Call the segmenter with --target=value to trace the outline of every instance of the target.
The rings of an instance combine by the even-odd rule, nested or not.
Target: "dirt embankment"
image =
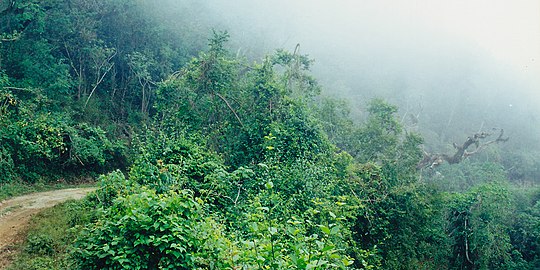
[[[14,198],[0,202],[0,270],[7,266],[17,251],[17,247],[24,241],[27,230],[27,224],[32,216],[42,210],[71,199],[80,199],[96,188],[75,188],[71,189],[58,190],[31,194]]]

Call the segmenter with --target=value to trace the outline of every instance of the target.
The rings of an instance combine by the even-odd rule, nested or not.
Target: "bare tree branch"
[[[10,38],[2,38],[1,37],[0,42],[10,42],[15,41],[19,39],[19,37],[14,37]]]
[[[238,121],[242,127],[244,127],[243,123],[236,112],[231,106],[227,100],[221,95],[219,93],[215,93],[218,97],[224,101],[228,107],[233,113]]]
[[[485,142],[482,141],[492,135],[492,133],[486,132],[478,132],[472,136],[468,137],[466,141],[463,144],[459,145],[455,143],[453,145],[456,151],[453,155],[443,154],[431,154],[424,151],[424,158],[417,165],[417,169],[420,169],[428,167],[430,168],[434,168],[440,165],[446,161],[447,163],[451,164],[455,164],[459,163],[468,157],[473,155],[479,152],[491,144],[507,142],[510,138],[504,136],[504,130],[500,128],[500,133],[496,139]],[[474,150],[468,152],[468,148],[474,144],[475,146]]]
[[[116,55],[117,53],[116,49],[112,54],[101,62],[101,64],[97,65],[97,69],[96,67],[97,73],[96,82],[87,99],[85,103],[84,108],[86,109],[88,103],[93,94],[100,84],[101,84],[105,77],[112,68],[114,65],[114,63],[111,63],[112,57],[113,59]],[[102,68],[105,68],[105,71],[100,75]]]

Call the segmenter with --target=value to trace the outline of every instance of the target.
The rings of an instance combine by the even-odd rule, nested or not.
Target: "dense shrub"
[[[196,201],[190,193],[186,190],[159,195],[150,189],[139,193],[119,198],[111,207],[105,210],[104,217],[101,221],[90,226],[83,231],[75,245],[77,249],[74,255],[79,269],[193,269],[214,266],[223,260],[219,256],[218,246],[208,245],[219,232],[210,222],[205,220],[201,203]]]

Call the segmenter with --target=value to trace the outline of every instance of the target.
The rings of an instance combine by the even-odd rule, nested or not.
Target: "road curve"
[[[71,199],[81,199],[96,188],[73,188],[36,193],[34,193],[14,198],[0,202],[0,270],[7,266],[17,251],[16,249],[19,244],[24,241],[24,237],[27,225],[32,216],[42,210]]]

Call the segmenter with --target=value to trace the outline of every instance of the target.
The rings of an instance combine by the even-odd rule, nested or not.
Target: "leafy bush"
[[[75,245],[76,249],[73,255],[78,269],[191,269],[211,267],[215,268],[224,259],[219,257],[220,253],[216,250],[219,246],[209,246],[208,243],[215,243],[213,239],[219,232],[211,223],[205,219],[201,203],[194,199],[190,192],[185,190],[159,195],[150,189],[137,194],[130,195],[118,199],[111,208],[105,210],[104,218],[98,222],[87,227],[81,234]]]
[[[0,141],[2,145],[0,152],[0,162],[4,171],[3,182],[19,177],[33,184],[42,178],[57,177],[59,172],[65,176],[82,174],[81,171],[92,172],[103,172],[111,165],[116,165],[123,154],[122,150],[123,146],[108,139],[102,129],[83,124],[76,124],[65,115],[36,111],[20,102],[15,102],[16,107],[9,109],[16,113],[7,115],[5,121],[6,125],[0,132]],[[13,163],[18,165],[16,167],[11,165]]]
[[[331,212],[322,213],[314,207],[299,215],[273,217],[277,215],[270,213],[278,208],[263,206],[258,196],[251,202],[243,222],[247,228],[247,234],[245,238],[239,240],[239,254],[231,259],[236,264],[246,269],[346,269],[353,264],[353,259],[346,255],[342,232],[342,218]],[[365,269],[374,269],[369,265],[364,261]],[[272,186],[268,184],[267,188],[271,190]],[[264,193],[260,196],[268,195]]]
[[[139,154],[130,170],[130,180],[152,188],[161,193],[171,190],[186,189],[194,190],[196,195],[205,194],[209,192],[215,192],[219,193],[224,187],[220,180],[222,180],[214,175],[219,173],[226,174],[224,165],[220,158],[215,154],[205,149],[203,142],[195,137],[189,137],[182,131],[173,131],[167,132],[160,130],[156,130],[150,129],[136,144],[139,150]]]
[[[115,200],[119,197],[132,193],[135,188],[136,191],[137,187],[135,183],[128,181],[124,175],[121,171],[117,170],[106,175],[103,175],[98,178],[99,185],[96,191],[88,195],[87,199],[95,205],[106,208],[112,206]]]
[[[50,255],[54,253],[53,239],[48,235],[30,235],[27,240],[27,244],[25,250],[26,252],[41,255]]]
[[[209,215],[205,210],[202,201],[193,197],[189,191],[185,190],[158,195],[152,190],[144,190],[140,193],[120,197],[110,208],[106,209],[101,219],[85,228],[75,244],[73,256],[77,269],[251,269],[255,268],[300,269],[346,269],[354,262],[345,253],[341,231],[342,218],[331,212],[322,213],[314,208],[299,216],[271,218],[273,209],[262,205],[258,199],[250,201],[246,214],[240,219],[246,232],[236,231],[225,232],[224,227],[216,221],[219,217]],[[367,269],[373,269],[365,259],[361,264]],[[371,252],[365,252],[365,258],[372,256]],[[272,193],[270,184],[267,191]]]
[[[14,171],[16,170],[10,151],[9,151],[2,146],[0,146],[0,184],[3,184],[13,182],[18,177],[16,172]]]
[[[41,257],[36,257],[28,258],[14,262],[8,269],[11,270],[17,270],[21,269],[30,270],[69,270],[69,264],[65,261],[60,258],[39,256]]]
[[[511,246],[508,228],[510,227],[511,223],[510,217],[512,200],[506,186],[500,183],[495,182],[480,185],[463,194],[455,194],[449,204],[449,213],[448,217],[449,221],[448,231],[450,236],[453,241],[453,256],[451,256],[450,263],[453,267],[467,269],[507,269],[507,263],[511,261]]]

